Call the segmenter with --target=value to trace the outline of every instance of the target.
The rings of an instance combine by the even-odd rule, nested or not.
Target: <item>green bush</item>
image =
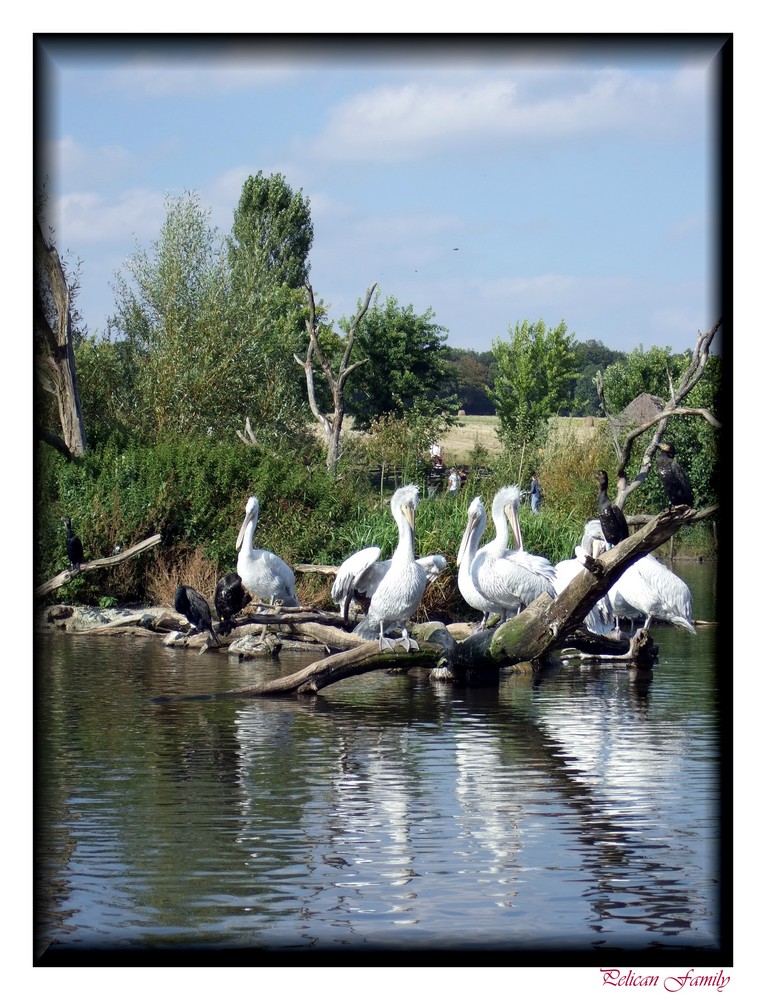
[[[116,546],[128,547],[156,533],[162,534],[162,546],[116,566],[82,575],[54,593],[50,599],[106,606],[105,602],[146,601],[159,561],[170,574],[196,552],[220,575],[236,567],[235,542],[249,495],[257,495],[261,504],[255,544],[277,553],[289,563],[339,564],[350,554],[370,544],[381,547],[383,559],[392,555],[399,535],[390,513],[391,488],[383,496],[365,472],[345,467],[338,478],[330,477],[319,448],[267,453],[235,441],[216,443],[204,437],[180,439],[151,446],[104,446],[71,463],[44,445],[37,456],[36,583],[43,582],[67,567],[63,515],[68,515],[84,546],[86,560],[112,555]],[[540,514],[534,517],[527,502],[521,503],[520,518],[524,547],[555,562],[572,557],[586,521],[596,515],[595,467],[609,467],[606,439],[558,438],[549,441],[543,453],[534,457],[545,495]],[[441,491],[429,497],[424,478],[416,524],[416,554],[441,553],[448,557],[452,576],[471,498],[480,495],[490,513],[493,496],[501,486],[518,481],[518,474],[500,460],[488,476],[471,475],[456,497]],[[675,551],[684,555],[711,554],[715,538],[708,525],[679,532]],[[646,511],[643,488],[630,497],[634,512]],[[495,536],[491,518],[483,542]]]

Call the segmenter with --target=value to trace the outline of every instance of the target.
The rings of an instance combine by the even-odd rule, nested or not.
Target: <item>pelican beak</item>
[[[506,517],[511,527],[515,542],[516,548],[523,551],[523,546],[517,507],[513,504],[509,504],[504,509]]]
[[[249,511],[246,516],[239,531],[235,545],[236,551],[239,551],[242,545],[244,538],[245,530],[252,516],[252,511]]]
[[[470,514],[459,548],[456,562],[458,567],[460,566],[465,554],[470,539],[472,535],[473,531],[479,520],[478,514],[474,512]]]
[[[415,527],[415,509],[411,504],[407,504],[401,508],[405,518],[405,519],[413,532]]]

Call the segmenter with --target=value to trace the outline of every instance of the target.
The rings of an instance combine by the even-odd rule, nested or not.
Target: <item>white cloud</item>
[[[148,189],[131,189],[123,192],[113,200],[91,191],[71,192],[54,199],[50,204],[49,221],[58,234],[57,241],[62,245],[79,247],[101,242],[108,244],[125,242],[127,238],[134,236],[141,242],[156,238],[166,215],[164,194]]]
[[[57,178],[57,182],[61,187],[90,185],[98,181],[111,180],[127,175],[137,167],[137,156],[118,144],[105,145],[95,149],[88,148],[69,135],[46,144],[44,148],[44,157],[47,169]]]
[[[565,70],[561,71],[515,70],[490,77],[467,75],[455,83],[411,81],[400,85],[389,84],[358,94],[331,111],[325,132],[315,141],[314,154],[327,159],[402,161],[451,148],[453,152],[465,151],[465,143],[477,143],[477,148],[522,141],[558,142],[569,137],[588,137],[604,132],[670,137],[700,126],[703,103],[704,70],[687,68],[679,73],[635,73],[622,69],[609,68],[596,70]]]
[[[55,185],[59,191],[78,190],[126,183],[130,181],[139,182],[151,166],[171,158],[177,150],[178,140],[171,136],[147,148],[128,149],[124,146],[116,143],[93,147],[77,142],[71,135],[46,143],[43,153],[46,172],[55,178]]]

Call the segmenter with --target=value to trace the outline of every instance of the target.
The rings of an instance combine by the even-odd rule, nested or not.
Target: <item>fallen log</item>
[[[81,563],[79,573],[85,573],[98,569],[116,565],[157,545],[161,540],[161,534],[156,534],[117,554]],[[35,597],[43,596],[59,588],[70,581],[78,575],[78,571],[67,569],[37,587],[35,591]]]
[[[345,678],[383,669],[410,669],[416,666],[436,666],[444,650],[434,643],[422,643],[419,650],[407,652],[392,650],[379,651],[378,642],[364,641],[362,646],[328,656],[292,674],[239,689],[230,690],[216,697],[239,697],[244,698],[274,695],[295,694],[316,694],[320,689]]]

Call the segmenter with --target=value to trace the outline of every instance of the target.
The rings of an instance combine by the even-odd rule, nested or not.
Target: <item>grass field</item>
[[[491,456],[500,454],[503,448],[495,432],[500,423],[496,416],[465,416],[460,418],[460,425],[452,428],[443,435],[439,442],[445,446],[444,461],[447,466],[468,464],[470,453],[478,443],[485,447]],[[554,423],[552,430],[554,435],[557,429],[571,431],[575,431],[578,437],[585,438],[594,434],[599,426],[604,422],[603,418],[562,417],[552,419]]]
[[[444,446],[444,464],[448,467],[452,465],[465,465],[469,464],[471,453],[478,443],[489,451],[490,456],[500,454],[502,447],[496,433],[499,422],[497,416],[466,416],[459,419],[460,426],[456,426],[450,429],[440,438],[439,443]]]

